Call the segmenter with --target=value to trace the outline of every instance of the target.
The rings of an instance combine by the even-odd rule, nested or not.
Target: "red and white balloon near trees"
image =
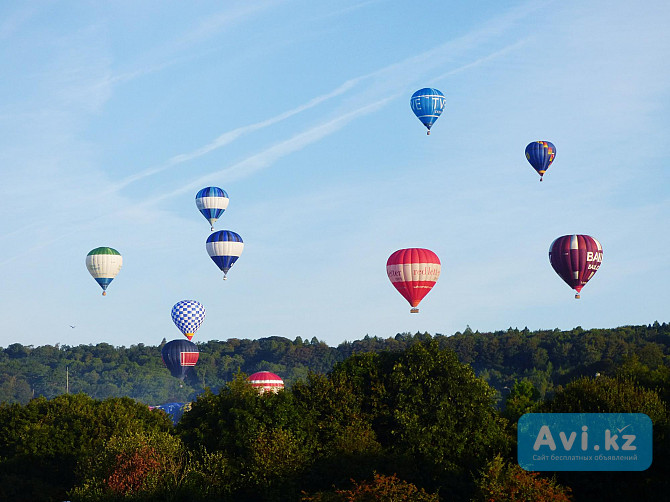
[[[247,379],[253,387],[257,389],[260,393],[267,392],[278,392],[284,388],[284,381],[277,375],[268,371],[261,371],[250,375]]]
[[[572,288],[576,291],[575,298],[579,300],[581,289],[593,276],[599,268],[602,262],[603,252],[601,245],[596,239],[587,235],[572,234],[559,237],[553,241],[549,250],[549,257],[551,265],[558,275]]]
[[[386,268],[388,277],[395,287],[411,306],[410,313],[419,313],[418,305],[433,287],[438,279],[441,271],[441,263],[437,255],[428,249],[418,248],[409,248],[396,251],[388,259]]]

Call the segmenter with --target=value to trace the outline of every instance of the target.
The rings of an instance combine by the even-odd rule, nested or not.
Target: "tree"
[[[480,477],[477,481],[477,489],[471,502],[570,502],[571,498],[571,489],[558,484],[555,479],[539,477],[538,473],[525,471],[518,464],[505,462],[502,457],[497,454],[481,472]]]
[[[140,430],[168,430],[172,427],[168,418],[162,414],[151,412],[147,407],[127,398],[113,398],[99,402],[81,394],[68,394],[49,400],[42,398],[35,399],[24,405],[0,405],[0,500],[64,500],[66,492],[74,486],[77,480],[77,470],[80,465],[95,454],[111,436],[128,434]]]
[[[502,412],[503,416],[511,422],[517,422],[520,417],[526,413],[532,412],[538,407],[540,399],[540,393],[529,380],[516,381],[505,401],[504,408]]]
[[[644,413],[649,416],[653,424],[653,461],[651,467],[645,471],[633,472],[563,472],[558,474],[559,481],[571,486],[577,498],[591,501],[626,500],[653,500],[670,491],[670,484],[667,473],[670,468],[670,423],[667,406],[655,391],[640,387],[631,380],[601,376],[596,378],[580,378],[564,387],[558,389],[553,399],[542,406],[540,411],[558,413]]]
[[[221,482],[226,480],[226,460],[220,455],[211,455],[204,452],[200,457],[185,448],[180,439],[166,431],[141,431],[109,438],[100,452],[87,463],[80,483],[68,494],[73,502],[110,502],[120,500],[153,500],[168,501],[195,500],[208,500],[228,493],[227,486]],[[210,475],[213,470],[218,471],[215,476]]]
[[[437,340],[429,338],[422,342],[415,343],[403,352],[389,352],[358,354],[335,366],[330,377],[336,387],[349,388],[348,394],[359,403],[360,415],[371,424],[371,430],[382,449],[383,464],[377,467],[378,472],[397,473],[400,477],[427,489],[448,485],[457,496],[464,496],[472,489],[470,473],[483,466],[485,459],[509,448],[511,439],[505,431],[506,421],[499,417],[494,407],[494,391],[482,380],[477,378],[469,366],[460,363],[452,350],[440,348]]]
[[[349,489],[338,489],[328,492],[322,492],[311,495],[303,492],[301,502],[439,502],[438,494],[431,494],[422,489],[417,488],[414,484],[398,479],[397,475],[386,476],[375,473],[372,481],[357,482],[352,480],[353,487]]]

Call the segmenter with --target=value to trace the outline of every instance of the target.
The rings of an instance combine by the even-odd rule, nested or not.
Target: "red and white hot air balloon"
[[[549,250],[550,263],[557,274],[572,288],[576,291],[575,298],[579,299],[581,290],[586,283],[592,278],[601,265],[603,254],[602,246],[597,240],[587,235],[574,234],[560,237],[553,241]]]
[[[389,279],[402,296],[411,304],[410,313],[419,313],[418,305],[433,287],[438,279],[441,271],[441,263],[437,255],[428,249],[418,248],[396,250],[388,259],[386,268]]]
[[[277,375],[268,371],[259,371],[249,376],[247,379],[254,388],[258,389],[260,393],[267,392],[275,392],[275,393],[284,388],[284,381]]]

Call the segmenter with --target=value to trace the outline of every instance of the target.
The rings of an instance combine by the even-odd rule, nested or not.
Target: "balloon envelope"
[[[556,154],[556,148],[551,142],[545,141],[535,141],[526,146],[525,153],[527,159],[533,168],[537,171],[541,178],[552,163],[554,161]]]
[[[122,257],[118,251],[110,247],[99,247],[90,251],[86,258],[86,266],[89,272],[103,290],[103,296],[106,295],[106,291],[109,285],[119,272],[122,266]]]
[[[213,225],[223,213],[227,207],[229,202],[228,194],[222,189],[217,187],[206,187],[198,192],[195,199],[197,208],[204,217],[209,221],[212,231],[214,230]]]
[[[435,253],[427,249],[419,248],[410,248],[396,251],[387,259],[387,274],[391,282],[400,293],[410,304],[412,308],[410,312],[415,313],[419,311],[418,306],[421,301],[434,286],[439,277],[441,269],[441,262]]]
[[[195,300],[183,300],[173,305],[171,312],[171,316],[174,323],[181,332],[190,340],[201,325],[205,317],[205,308],[201,303]]]
[[[442,113],[446,103],[446,99],[442,92],[433,88],[424,88],[415,92],[410,99],[410,103],[411,109],[428,130],[429,135],[432,126]]]
[[[161,351],[162,360],[173,376],[180,379],[184,379],[189,369],[197,364],[199,353],[196,345],[190,341],[181,339],[170,341],[164,345]]]
[[[603,252],[601,245],[596,239],[587,235],[572,234],[559,237],[553,241],[549,250],[549,257],[551,265],[558,275],[572,288],[577,292],[574,298],[580,298],[579,294],[584,285],[590,280],[599,268],[602,262]]]
[[[244,244],[240,235],[234,232],[227,230],[222,230],[214,233],[209,236],[206,242],[206,248],[209,255],[214,262],[224,273],[224,280],[230,269],[240,256],[244,247]]]
[[[262,392],[268,391],[271,392],[277,392],[284,388],[284,381],[277,375],[268,371],[259,371],[249,376],[247,379],[251,384],[255,388]]]

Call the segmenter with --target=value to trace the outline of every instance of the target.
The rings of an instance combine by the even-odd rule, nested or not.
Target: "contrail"
[[[206,145],[191,152],[175,156],[168,160],[166,164],[158,167],[152,168],[128,177],[114,185],[103,193],[107,194],[119,191],[125,187],[137,181],[154,175],[174,166],[203,156],[236,140],[243,135],[268,127],[314,107],[328,100],[343,94],[353,88],[365,76],[348,80],[331,92],[314,98],[304,104],[263,121],[238,128],[224,133]]]
[[[216,172],[200,177],[189,184],[171,192],[163,194],[150,200],[147,200],[137,206],[145,207],[184,193],[188,193],[196,187],[205,184],[211,179],[226,176],[228,181],[243,178],[257,171],[268,167],[282,157],[301,150],[307,146],[339,130],[357,117],[369,114],[380,109],[390,101],[400,96],[398,93],[339,116],[300,133],[261,152],[253,155],[233,165]]]
[[[157,174],[177,165],[196,159],[227,145],[245,135],[276,124],[350,91],[363,81],[376,77],[382,77],[384,86],[390,82],[398,82],[394,85],[395,89],[409,85],[418,78],[414,72],[407,70],[423,67],[425,72],[444,63],[451,54],[455,55],[480,43],[481,39],[485,39],[502,31],[512,22],[534,10],[541,8],[543,4],[534,4],[513,10],[501,19],[497,19],[488,23],[482,28],[419,54],[363,75],[348,80],[333,90],[310,100],[304,104],[265,120],[229,131],[222,134],[209,143],[193,151],[172,157],[165,164],[151,168],[130,176],[110,186],[104,193],[118,192],[129,185],[138,181]],[[500,56],[528,41],[524,40],[435,78],[430,81],[437,81],[453,74],[473,67]],[[390,74],[397,74],[394,78],[389,77]]]

